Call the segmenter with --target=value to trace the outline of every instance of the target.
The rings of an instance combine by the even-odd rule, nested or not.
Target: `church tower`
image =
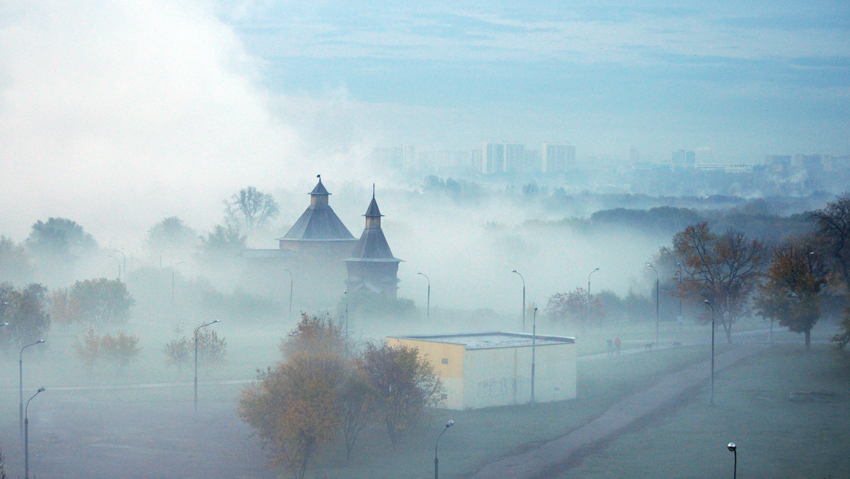
[[[348,273],[347,286],[349,292],[369,292],[390,298],[396,299],[398,283],[397,275],[399,263],[403,260],[395,258],[392,253],[381,227],[381,214],[375,198],[375,191],[373,186],[373,196],[365,215],[365,228],[357,244],[354,249],[352,257],[345,259]]]

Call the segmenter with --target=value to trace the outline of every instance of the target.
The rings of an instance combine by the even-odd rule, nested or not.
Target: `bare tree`
[[[683,273],[682,294],[687,298],[701,303],[705,300],[709,301],[726,335],[727,342],[731,343],[731,332],[733,323],[749,310],[751,296],[758,283],[762,267],[767,260],[768,252],[761,242],[747,238],[743,233],[732,230],[720,235],[711,232],[706,222],[688,227],[674,237],[674,249],[683,259],[684,269]],[[702,319],[707,322],[711,317],[706,315]]]
[[[244,227],[247,232],[251,232],[258,227],[264,226],[273,218],[279,214],[279,206],[271,194],[263,193],[253,186],[249,186],[240,190],[232,196],[230,200],[225,200],[225,221],[229,224],[238,225],[240,229]]]

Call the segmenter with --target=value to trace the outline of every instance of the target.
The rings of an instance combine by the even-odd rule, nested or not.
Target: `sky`
[[[674,149],[709,151],[714,162],[759,163],[765,154],[814,153],[849,154],[850,3],[751,1],[729,3],[681,2],[671,8],[652,2],[427,2],[399,2],[152,0],[34,0],[26,2],[0,2],[0,166],[3,172],[3,233],[22,240],[33,221],[55,215],[75,219],[99,237],[120,238],[137,235],[163,216],[178,215],[202,230],[221,220],[221,201],[248,184],[276,193],[311,190],[316,173],[364,186],[376,180],[361,162],[374,147],[413,143],[424,149],[470,149],[486,141],[518,141],[533,149],[543,142],[575,144],[579,158],[605,155],[625,159],[634,145],[645,160],[667,160]]]

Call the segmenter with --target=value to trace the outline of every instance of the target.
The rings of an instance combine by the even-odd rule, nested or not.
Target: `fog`
[[[760,438],[778,435],[772,420],[793,415],[801,438],[816,438],[824,417],[846,426],[846,371],[831,356],[847,285],[831,276],[811,352],[802,350],[801,336],[747,308],[735,325],[733,344],[720,344],[718,405],[706,409],[710,326],[715,314],[707,300],[679,301],[676,259],[663,254],[682,229],[706,221],[716,234],[736,229],[770,247],[815,230],[809,214],[835,200],[850,184],[846,25],[835,22],[848,6],[818,1],[811,12],[750,2],[737,13],[696,4],[672,10],[655,5],[548,5],[539,12],[506,4],[345,5],[333,2],[38,0],[0,4],[0,237],[0,295],[0,324],[21,311],[30,292],[51,316],[39,337],[11,322],[0,330],[0,447],[9,477],[23,476],[23,450],[18,439],[18,359],[23,357],[23,402],[44,384],[48,390],[33,401],[31,474],[35,477],[290,477],[269,462],[272,452],[236,411],[259,373],[287,359],[279,347],[304,313],[343,323],[354,355],[390,336],[486,332],[530,333],[535,306],[537,334],[575,339],[576,395],[566,400],[476,408],[428,408],[400,446],[389,441],[380,422],[369,423],[351,461],[345,458],[338,433],[318,448],[305,477],[420,477],[431,472],[433,439],[445,431],[445,477],[501,477],[501,460],[573,434],[648,390],[665,397],[603,440],[520,477],[658,477],[704,466],[714,477],[727,471],[709,449],[736,438],[759,454],[756,477],[770,477],[791,453]],[[320,175],[330,206],[355,239],[362,237],[373,193],[382,215],[379,223],[398,265],[397,299],[369,293],[377,285],[340,276],[346,256],[310,264],[279,243],[309,206]],[[237,232],[246,239],[238,249],[213,249],[214,235],[233,225],[224,204],[249,185],[272,197],[280,210],[267,224]],[[124,318],[73,320],[72,290],[117,277],[132,299]],[[202,359],[200,408],[192,402],[191,353],[170,365],[169,344],[189,344],[201,325],[227,341],[224,360]],[[628,452],[629,443],[675,436],[667,429],[706,431],[677,445],[677,457],[696,457],[694,464],[646,465]],[[85,358],[86,334],[136,337],[139,352],[129,363]],[[59,252],[38,248],[39,225],[61,217],[82,227],[78,242]],[[524,157],[496,174],[482,173],[481,156],[489,143],[522,146]],[[561,319],[547,303],[559,293],[587,294],[607,297]],[[555,172],[544,170],[542,143],[575,146],[570,164]],[[175,216],[185,227],[186,241],[165,247],[153,239],[155,228]],[[805,470],[839,477],[844,459]],[[694,154],[694,168],[677,168],[675,154]],[[763,403],[776,408],[776,416],[758,416]],[[558,363],[556,377],[568,377],[571,370]],[[837,433],[827,440],[841,446],[847,438]],[[378,152],[399,151],[389,162]],[[601,453],[617,460],[600,466]],[[528,326],[522,325],[524,292]],[[800,396],[812,410],[796,408]],[[459,419],[450,432],[445,418]]]

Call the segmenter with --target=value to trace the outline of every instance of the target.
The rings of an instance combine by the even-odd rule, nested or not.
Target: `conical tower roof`
[[[353,256],[345,261],[380,261],[398,262],[402,261],[394,257],[389,246],[381,227],[380,220],[381,214],[374,195],[374,185],[373,188],[373,196],[366,213],[366,226],[357,244],[354,249]]]
[[[329,205],[327,199],[330,194],[323,185],[319,174],[319,181],[311,193],[311,204],[282,239],[279,240],[298,241],[322,241],[351,240],[355,239]]]

